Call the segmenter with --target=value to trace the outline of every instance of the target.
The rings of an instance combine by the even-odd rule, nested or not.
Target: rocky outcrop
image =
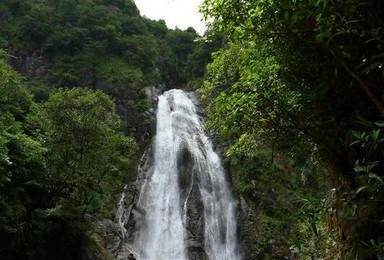
[[[256,243],[258,234],[258,225],[256,213],[252,210],[242,197],[239,197],[238,216],[239,238],[239,245],[243,254],[245,260],[246,259],[253,260],[257,259],[257,252],[258,248]]]
[[[26,76],[30,79],[38,78],[44,75],[48,72],[52,65],[43,55],[43,51],[34,51],[27,55],[19,55],[12,50],[11,46],[8,50],[7,63],[17,70],[21,74]]]

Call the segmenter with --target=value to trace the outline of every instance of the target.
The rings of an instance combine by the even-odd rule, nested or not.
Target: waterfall
[[[187,191],[184,199],[181,195],[181,169],[187,165],[183,160],[187,157],[190,162],[188,163],[190,178],[195,177],[198,183],[203,208],[204,230],[204,245],[206,254],[210,260],[237,260],[241,258],[237,250],[235,204],[230,192],[219,156],[214,151],[210,140],[205,133],[202,122],[197,114],[195,106],[187,94],[180,90],[169,90],[159,97],[157,113],[157,125],[154,143],[154,167],[153,172],[142,187],[137,206],[144,214],[140,221],[133,247],[140,260],[186,260],[188,254],[185,242],[186,238],[186,228],[188,192]]]
[[[127,215],[124,208],[124,201],[126,193],[127,185],[125,185],[121,196],[119,201],[116,213],[116,219],[120,227],[122,234],[122,244],[125,244],[126,237],[127,231],[125,228],[126,220]]]

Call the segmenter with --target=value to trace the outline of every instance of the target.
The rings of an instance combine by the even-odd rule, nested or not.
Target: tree
[[[36,116],[41,119],[38,129],[42,131],[39,135],[48,150],[47,160],[48,164],[47,171],[56,188],[55,191],[58,196],[64,198],[64,203],[82,210],[82,214],[91,209],[97,209],[101,198],[112,194],[120,188],[125,175],[131,166],[130,158],[136,150],[134,138],[126,137],[120,132],[120,121],[115,112],[114,103],[104,94],[100,91],[93,91],[89,89],[75,89],[69,90],[59,89],[57,93],[51,95],[49,99],[43,106]]]
[[[165,42],[159,47],[165,49],[160,51],[160,56],[161,60],[159,65],[160,69],[165,75],[161,75],[165,80],[172,87],[181,86],[186,83],[186,64],[188,55],[192,53],[196,45],[195,41],[197,34],[194,30],[184,31],[178,29],[173,30],[169,30],[165,38]]]
[[[30,228],[30,222],[31,212],[37,207],[41,205],[44,197],[47,193],[46,184],[44,177],[45,161],[45,150],[40,143],[27,134],[25,125],[27,113],[28,113],[32,104],[32,96],[21,83],[22,77],[9,66],[5,64],[4,58],[0,62],[0,242],[2,245],[0,252],[3,258],[9,259],[20,256],[22,258],[24,251],[23,247],[28,239]],[[4,55],[4,51],[0,51],[0,56]]]
[[[212,53],[218,51],[222,46],[222,37],[217,36],[210,40],[204,39],[200,39],[197,44],[192,53],[187,56],[186,65],[185,69],[187,77],[190,81],[194,80],[203,79],[206,72],[206,65],[212,61]],[[201,82],[197,82],[197,84],[201,84]]]
[[[229,41],[228,48],[217,53],[210,69],[210,77],[205,86],[205,93],[210,99],[211,118],[219,131],[240,147],[249,145],[248,138],[262,139],[273,146],[290,136],[298,136],[307,139],[317,148],[329,170],[329,180],[334,190],[328,194],[330,214],[328,224],[331,230],[337,231],[342,242],[342,257],[358,257],[368,259],[382,255],[382,209],[381,200],[384,192],[368,177],[377,176],[377,181],[381,183],[384,173],[382,165],[384,161],[380,132],[383,113],[383,35],[382,31],[383,3],[379,1],[273,1],[227,1],[205,0],[202,9],[214,32],[224,33]],[[360,192],[366,188],[371,191]]]
[[[51,96],[45,104],[37,104],[32,101],[32,96],[22,84],[22,77],[2,60],[0,60],[0,224],[0,253],[4,259],[51,259],[59,255],[64,259],[80,254],[85,233],[88,228],[88,219],[86,214],[91,212],[95,215],[108,205],[112,195],[120,190],[132,165],[131,160],[136,150],[134,138],[124,136],[120,131],[120,121],[115,113],[113,101],[99,91],[94,91],[87,89],[61,90]]]

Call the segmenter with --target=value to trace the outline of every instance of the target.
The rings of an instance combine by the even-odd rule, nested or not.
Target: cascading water
[[[213,149],[211,142],[204,132],[203,126],[196,112],[195,106],[185,93],[180,90],[169,90],[159,97],[157,116],[157,125],[155,141],[154,164],[153,174],[148,178],[141,190],[137,206],[144,214],[139,224],[133,248],[140,260],[187,260],[186,241],[186,206],[188,195],[183,199],[180,193],[180,168],[185,167],[182,160],[187,152],[190,159],[190,173],[197,178],[201,198],[204,208],[203,212],[204,226],[205,252],[210,260],[237,260],[241,259],[237,249],[235,206],[226,181],[220,159]]]
[[[116,213],[116,219],[120,227],[122,234],[122,243],[125,244],[126,237],[127,231],[124,226],[125,226],[126,222],[126,215],[124,207],[125,192],[126,192],[127,185],[125,185],[123,192],[119,201]]]

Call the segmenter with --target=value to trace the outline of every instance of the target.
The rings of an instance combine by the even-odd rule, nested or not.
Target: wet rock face
[[[177,163],[179,172],[180,201],[181,207],[186,213],[185,222],[185,241],[188,260],[208,260],[204,244],[204,208],[199,188],[199,183],[193,171],[193,162],[190,152],[186,149],[181,149],[179,154]],[[146,213],[143,209],[138,208],[139,196],[143,186],[152,175],[153,171],[153,146],[149,145],[139,163],[136,177],[131,180],[136,180],[128,184],[126,189],[123,206],[125,216],[124,225],[126,232],[126,236],[123,243],[120,244],[120,248],[117,253],[114,249],[117,244],[117,241],[109,247],[113,256],[119,259],[127,259],[129,253],[134,253],[133,248],[137,230],[140,226]],[[257,227],[256,215],[237,191],[236,188],[234,173],[227,169],[227,179],[230,185],[237,206],[239,247],[244,259],[257,259],[257,250],[256,243],[258,230]],[[149,98],[154,105],[157,101],[157,95],[161,92],[153,89],[148,89],[148,94],[153,95]],[[155,120],[153,119],[152,127],[152,136],[155,136]],[[155,110],[153,109],[151,113],[155,119]],[[114,222],[118,222],[117,215]],[[221,155],[225,153],[218,151]],[[120,233],[122,232],[120,227]]]
[[[192,171],[192,162],[187,151],[183,151],[180,156],[183,160],[180,159],[180,163],[178,167],[180,172],[180,177],[179,182],[181,193],[181,200],[182,208],[186,209],[186,236],[185,240],[187,248],[188,260],[207,260],[208,258],[204,249],[204,228],[203,207],[196,177]],[[132,250],[136,234],[136,228],[139,227],[143,219],[145,212],[137,207],[141,185],[143,185],[148,178],[150,178],[153,171],[152,165],[153,159],[153,151],[151,147],[149,147],[143,156],[141,166],[140,164],[136,183],[128,184],[126,196],[124,199],[125,214],[129,216],[124,226],[127,232],[127,237],[125,238],[126,248],[122,247],[123,252],[125,249]],[[131,193],[128,195],[130,189]]]
[[[181,208],[186,210],[186,243],[188,260],[203,260],[208,259],[204,247],[204,229],[203,204],[200,193],[196,174],[193,171],[193,160],[189,150],[185,146],[185,149],[181,149],[178,155],[178,159],[179,183],[181,202]]]
[[[204,247],[204,227],[203,206],[197,182],[196,181],[192,184],[192,188],[188,197],[187,206],[187,214],[186,223],[187,237],[186,242],[187,248],[187,252],[189,259],[194,260],[203,260],[208,259]]]
[[[158,97],[158,96],[162,94],[162,93],[165,89],[166,88],[162,85],[156,86],[150,85],[152,86],[148,86],[145,88],[145,92],[148,100],[153,106],[152,106],[153,108],[157,107]]]

